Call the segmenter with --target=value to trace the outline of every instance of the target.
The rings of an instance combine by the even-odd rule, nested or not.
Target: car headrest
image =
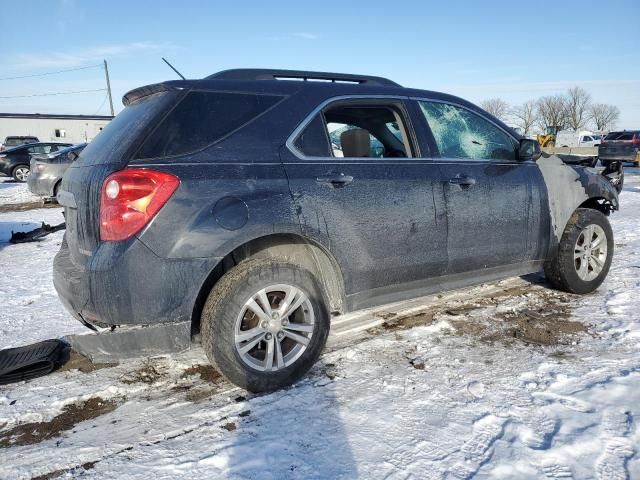
[[[351,129],[344,132],[340,135],[340,140],[344,157],[370,157],[370,133],[366,130],[357,128],[355,129]]]

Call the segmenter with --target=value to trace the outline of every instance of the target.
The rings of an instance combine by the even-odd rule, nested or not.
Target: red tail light
[[[178,187],[180,182],[178,178],[168,173],[146,169],[126,169],[112,174],[105,179],[102,187],[100,207],[100,239],[104,241],[119,241],[129,238],[138,232],[151,220],[170,198]]]
[[[634,145],[640,145],[640,136],[636,135],[634,135],[634,136],[631,143]]]

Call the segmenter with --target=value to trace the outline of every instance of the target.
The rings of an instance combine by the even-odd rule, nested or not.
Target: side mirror
[[[79,157],[79,154],[77,152],[73,151],[70,151],[67,156],[70,161],[73,162]]]
[[[535,140],[524,138],[520,140],[520,144],[518,150],[518,160],[523,161],[529,160],[536,161],[541,155],[542,151],[539,143]]]

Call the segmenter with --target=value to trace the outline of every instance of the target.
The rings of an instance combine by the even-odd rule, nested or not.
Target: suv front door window
[[[547,214],[541,210],[541,199],[544,194],[543,180],[535,162],[516,162],[516,141],[496,125],[472,111],[461,106],[438,102],[419,101],[426,131],[430,130],[439,154],[446,208],[448,230],[447,243],[448,262],[447,273],[454,274],[503,266],[537,259],[545,238],[544,231]]]

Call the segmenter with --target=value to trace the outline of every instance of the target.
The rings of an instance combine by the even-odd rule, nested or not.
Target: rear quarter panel
[[[253,239],[275,233],[300,233],[300,228],[284,170],[280,163],[252,164],[224,163],[200,164],[177,164],[153,168],[166,171],[180,177],[181,183],[175,194],[145,229],[137,237],[159,256],[167,258],[196,258],[225,256],[235,248]]]

